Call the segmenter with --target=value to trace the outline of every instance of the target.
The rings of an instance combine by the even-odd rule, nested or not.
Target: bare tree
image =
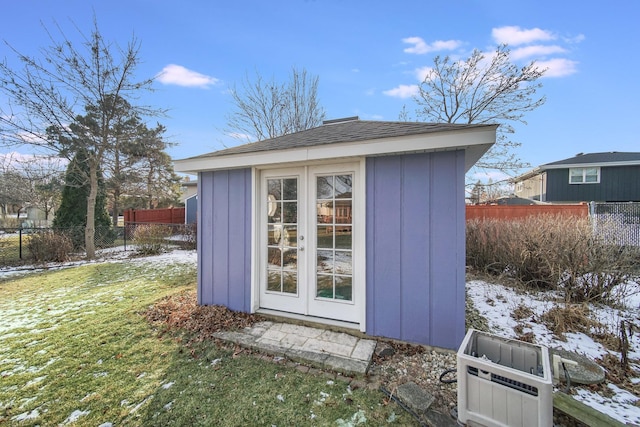
[[[536,93],[541,86],[538,80],[546,70],[538,68],[534,61],[523,67],[518,67],[510,61],[510,51],[506,45],[501,45],[489,56],[475,49],[466,60],[458,61],[448,57],[435,57],[433,67],[429,69],[417,95],[414,99],[418,105],[416,116],[425,121],[444,123],[477,123],[500,124],[496,143],[488,153],[475,165],[479,168],[500,170],[504,172],[519,169],[525,165],[510,151],[521,144],[510,139],[510,135],[514,133],[513,123],[518,122],[526,124],[524,115],[544,104],[545,96],[537,98]],[[400,115],[406,117],[406,110]]]
[[[17,153],[10,153],[6,155],[0,155],[0,214],[4,218],[7,212],[7,205],[11,205],[19,210],[26,207],[36,208],[44,213],[44,220],[48,221],[59,200],[62,189],[62,179],[64,168],[63,159],[51,157],[17,155]]]
[[[257,71],[253,82],[246,75],[240,90],[234,86],[230,91],[235,109],[227,116],[227,125],[229,132],[237,137],[251,141],[268,139],[312,128],[321,125],[325,115],[324,109],[319,105],[318,96],[318,77],[308,75],[306,69],[299,70],[293,67],[287,83],[278,83],[273,80],[266,82]]]
[[[83,42],[76,44],[69,39],[60,27],[56,25],[59,40],[45,27],[52,45],[41,50],[41,57],[33,57],[22,54],[10,46],[22,67],[12,68],[6,60],[0,63],[0,90],[7,98],[6,104],[0,106],[0,143],[7,145],[28,145],[37,147],[55,155],[70,158],[81,148],[87,150],[89,171],[87,178],[90,188],[87,204],[87,220],[85,230],[86,256],[90,259],[95,257],[95,204],[98,187],[98,170],[113,148],[114,125],[120,121],[121,108],[116,99],[126,99],[140,116],[160,114],[159,110],[140,105],[134,106],[133,102],[143,90],[150,90],[153,79],[136,80],[134,74],[139,62],[139,42],[133,37],[124,49],[104,40],[98,28],[97,21],[94,17],[92,33],[87,36],[78,29]]]

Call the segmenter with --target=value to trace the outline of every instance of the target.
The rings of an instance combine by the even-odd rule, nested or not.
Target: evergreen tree
[[[89,156],[85,149],[80,149],[75,155],[67,168],[60,206],[55,215],[53,223],[54,228],[69,229],[61,231],[69,234],[72,239],[76,249],[82,247],[84,243],[84,231],[87,221],[87,200],[90,190],[90,186],[87,179],[88,173],[88,167],[87,160]],[[110,229],[111,222],[106,209],[106,191],[101,171],[98,171],[98,191],[96,199],[95,210],[96,239],[99,241],[107,238],[111,239],[112,233]]]

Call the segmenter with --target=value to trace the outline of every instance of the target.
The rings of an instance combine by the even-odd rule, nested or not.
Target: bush
[[[145,255],[153,255],[161,253],[166,249],[168,245],[166,241],[167,237],[171,236],[172,232],[172,228],[169,226],[161,224],[138,224],[133,231],[133,240],[138,252]]]
[[[63,234],[50,231],[45,231],[31,236],[27,244],[28,249],[34,262],[38,263],[47,262],[63,262],[68,260],[70,254],[73,249],[73,244],[70,238]]]
[[[561,289],[567,302],[584,302],[588,301],[615,302],[631,275],[636,251],[608,244],[605,239],[595,236],[588,218],[544,215],[536,217],[532,216],[522,220],[505,221],[495,220],[475,220],[467,222],[467,265],[474,269],[496,275],[508,275],[529,286],[539,289]]]

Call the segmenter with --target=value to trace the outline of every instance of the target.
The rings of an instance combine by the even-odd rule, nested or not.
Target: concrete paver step
[[[344,333],[297,325],[266,321],[257,323],[243,330],[231,332],[226,331],[214,333],[214,337],[268,354],[283,356],[302,363],[308,363],[318,367],[349,374],[365,374],[369,367],[376,345],[376,341],[357,337]]]

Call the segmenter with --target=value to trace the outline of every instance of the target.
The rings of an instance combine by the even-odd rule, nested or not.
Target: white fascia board
[[[640,165],[640,161],[620,161],[616,162],[609,162],[587,163],[564,164],[558,165],[546,165],[540,167],[546,169],[555,169],[578,168],[608,167],[625,166],[636,166]]]
[[[465,161],[467,171],[495,142],[495,128],[456,131],[379,139],[345,143],[338,143],[280,150],[274,150],[219,156],[189,158],[174,161],[174,169],[178,172],[194,172],[251,167],[262,167],[275,164],[329,160],[334,158],[359,157],[409,153],[414,152],[449,151],[459,149],[466,149]]]

